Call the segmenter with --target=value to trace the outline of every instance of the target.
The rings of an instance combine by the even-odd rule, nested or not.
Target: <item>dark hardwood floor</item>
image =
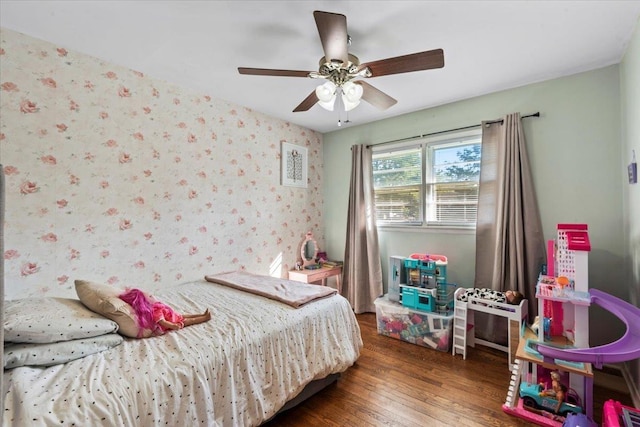
[[[468,351],[466,361],[460,357],[414,345],[377,334],[375,314],[368,313],[357,316],[361,329],[364,345],[360,358],[338,381],[293,409],[283,412],[264,426],[283,426],[516,426],[529,426],[533,424],[504,413],[501,406],[505,401],[510,375],[506,353],[480,346]],[[602,372],[596,371],[594,394],[594,418],[599,424],[602,416],[602,406],[607,399],[617,400],[626,405],[633,406],[629,394],[599,386],[598,375]]]

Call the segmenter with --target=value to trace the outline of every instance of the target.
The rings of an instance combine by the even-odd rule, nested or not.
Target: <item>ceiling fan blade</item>
[[[317,103],[319,99],[318,98],[316,94],[315,90],[300,103],[293,111],[294,112],[298,112],[307,111]]]
[[[324,52],[326,61],[338,60],[345,64],[348,62],[347,33],[346,15],[319,11],[314,11],[314,16]]]
[[[360,80],[352,82],[362,86],[363,92],[362,99],[363,99],[377,108],[381,110],[385,110],[397,103],[397,100],[388,95],[371,85],[366,82]]]
[[[428,51],[379,60],[362,64],[358,67],[360,71],[367,66],[371,72],[371,77],[375,77],[387,75],[441,68],[444,66],[444,53],[442,49],[437,49]]]
[[[242,67],[238,67],[238,72],[241,74],[252,75],[271,76],[294,77],[309,77],[310,71],[283,70],[275,69],[250,68]]]

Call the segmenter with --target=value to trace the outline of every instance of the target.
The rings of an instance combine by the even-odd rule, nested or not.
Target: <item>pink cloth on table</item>
[[[169,329],[162,326],[158,322],[163,319],[170,322],[175,323],[179,323],[184,321],[184,317],[178,313],[175,312],[172,308],[165,304],[160,302],[155,302],[152,307],[153,318],[159,328],[164,332],[168,331]]]

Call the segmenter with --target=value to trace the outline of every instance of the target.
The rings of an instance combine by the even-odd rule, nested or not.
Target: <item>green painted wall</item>
[[[625,264],[626,270],[625,285],[629,301],[636,306],[640,306],[640,184],[629,185],[625,171],[627,166],[631,161],[633,149],[635,150],[636,162],[640,164],[640,20],[620,66],[622,118],[622,155],[624,222],[624,232],[626,252]],[[632,383],[636,385],[632,393],[636,406],[640,407],[640,360],[636,360],[630,364]]]
[[[324,220],[326,247],[331,257],[343,257],[344,251],[350,172],[350,146],[356,144],[372,144],[479,123],[483,120],[497,119],[510,112],[520,112],[524,115],[539,111],[542,117],[525,119],[524,126],[546,240],[555,238],[556,223],[588,223],[593,251],[589,255],[590,285],[620,297],[626,297],[624,261],[627,250],[624,243],[622,171],[620,165],[622,152],[621,133],[620,72],[618,64],[613,66],[482,96],[365,125],[348,127],[324,135],[325,206]],[[462,286],[473,286],[475,250],[475,237],[473,233],[436,232],[390,229],[380,231],[380,239],[383,270],[386,281],[388,255],[408,255],[414,252],[440,253],[449,257],[448,278]],[[610,334],[620,332],[621,328],[598,328],[603,322],[591,322],[591,345],[610,341]],[[608,313],[595,313],[596,317],[611,325]]]

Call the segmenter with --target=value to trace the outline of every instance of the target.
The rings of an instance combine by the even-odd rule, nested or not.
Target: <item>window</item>
[[[412,142],[374,147],[372,163],[377,221],[379,225],[425,225],[429,227],[458,227],[463,228],[474,227],[476,223],[481,152],[481,130],[474,131],[427,138]]]

